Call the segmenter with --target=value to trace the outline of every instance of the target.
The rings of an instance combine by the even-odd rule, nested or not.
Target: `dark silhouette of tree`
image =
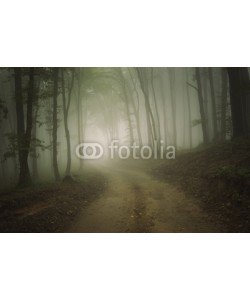
[[[27,100],[26,126],[25,130],[25,122],[23,102],[22,83],[22,68],[14,68],[15,88],[16,113],[17,119],[17,132],[18,146],[19,168],[20,166],[19,175],[19,180],[18,184],[21,186],[31,184],[31,178],[28,163],[28,157],[30,149],[31,136],[33,120],[34,81],[34,68],[30,68],[29,71],[28,95]]]
[[[63,67],[61,70],[62,90],[63,109],[63,113],[64,125],[66,139],[67,149],[67,163],[65,175],[70,177],[71,165],[71,148],[70,137],[70,133],[68,125],[68,116],[71,102],[72,98],[71,96],[74,85],[75,75],[75,71],[73,67],[71,70],[65,70]],[[65,71],[68,71],[67,78],[67,84],[68,82],[67,91],[67,95],[66,97],[65,77]]]
[[[213,74],[213,70],[211,67],[206,69],[208,69],[208,75],[210,87],[211,99],[212,116],[213,132],[213,139],[216,141],[218,138],[218,132],[217,119],[216,102],[215,92],[214,83]]]
[[[156,130],[155,121],[152,111],[149,98],[149,89],[148,76],[148,72],[147,68],[136,68],[137,74],[140,84],[141,89],[144,96],[145,104],[146,115],[148,132],[148,140],[149,144],[153,145],[153,141],[158,141]]]
[[[191,104],[190,96],[189,87],[187,83],[186,89],[187,89],[187,94],[188,110],[188,124],[189,140],[189,146],[191,150],[193,146],[192,127],[192,118],[191,113],[192,115]],[[187,82],[189,81],[189,76],[188,69],[186,69],[186,78]]]
[[[220,133],[220,137],[221,141],[225,141],[226,139],[226,132],[227,122],[226,118],[227,114],[227,107],[228,89],[228,75],[226,69],[227,68],[221,68],[221,114]]]
[[[175,71],[173,68],[169,68],[169,77],[170,87],[171,105],[172,120],[173,126],[173,144],[176,148],[177,146],[177,134],[176,117],[176,105],[175,88]]]
[[[229,80],[230,94],[230,99],[232,116],[233,136],[235,138],[243,136],[249,136],[249,112],[250,90],[250,85],[248,69],[240,67],[232,68],[232,67],[228,69]]]
[[[53,160],[53,164],[54,176],[56,181],[60,180],[60,176],[58,167],[57,154],[58,156],[57,142],[57,138],[58,120],[58,116],[57,118],[58,110],[58,90],[59,72],[59,68],[53,68],[52,73],[53,71],[53,117],[52,136],[52,148]]]
[[[209,140],[208,139],[208,135],[206,118],[204,106],[204,102],[202,92],[202,86],[201,81],[200,70],[197,66],[195,69],[195,71],[197,84],[197,88],[199,105],[201,120],[202,130],[203,136],[203,140],[204,144],[207,144]]]

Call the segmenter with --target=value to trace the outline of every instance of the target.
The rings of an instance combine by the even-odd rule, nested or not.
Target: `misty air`
[[[206,67],[186,68],[154,68],[148,67],[114,68],[29,67],[25,68],[0,68],[0,232],[249,232],[250,226],[250,156],[250,103],[250,81],[248,68],[211,68]]]

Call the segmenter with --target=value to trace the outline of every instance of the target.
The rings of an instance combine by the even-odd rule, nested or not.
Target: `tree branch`
[[[188,82],[186,82],[188,86],[192,87],[193,88],[197,91],[198,91],[198,88]]]

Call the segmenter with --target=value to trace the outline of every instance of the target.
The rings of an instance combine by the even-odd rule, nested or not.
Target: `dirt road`
[[[102,196],[98,199],[92,202],[79,216],[77,220],[69,230],[69,232],[215,232],[224,231],[214,221],[212,217],[202,210],[198,200],[194,198],[187,196],[179,189],[171,184],[155,180],[145,172],[141,170],[128,169],[115,167],[106,167],[101,169],[108,178],[108,187]]]

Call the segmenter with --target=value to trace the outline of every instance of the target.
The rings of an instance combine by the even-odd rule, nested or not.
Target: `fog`
[[[232,135],[231,124],[231,112],[229,102],[229,91],[227,74],[224,68],[0,68],[0,153],[1,161],[0,182],[1,188],[15,185],[23,179],[35,182],[57,179],[58,180],[76,173],[84,167],[85,160],[79,159],[76,154],[76,148],[80,143],[94,142],[103,146],[104,154],[100,161],[106,161],[110,158],[107,151],[113,140],[118,140],[119,146],[126,145],[151,146],[155,145],[160,152],[160,145],[176,147],[176,154],[194,149],[213,142],[229,139]],[[28,168],[23,165],[24,169],[20,179],[19,168],[26,151],[28,156]]]

